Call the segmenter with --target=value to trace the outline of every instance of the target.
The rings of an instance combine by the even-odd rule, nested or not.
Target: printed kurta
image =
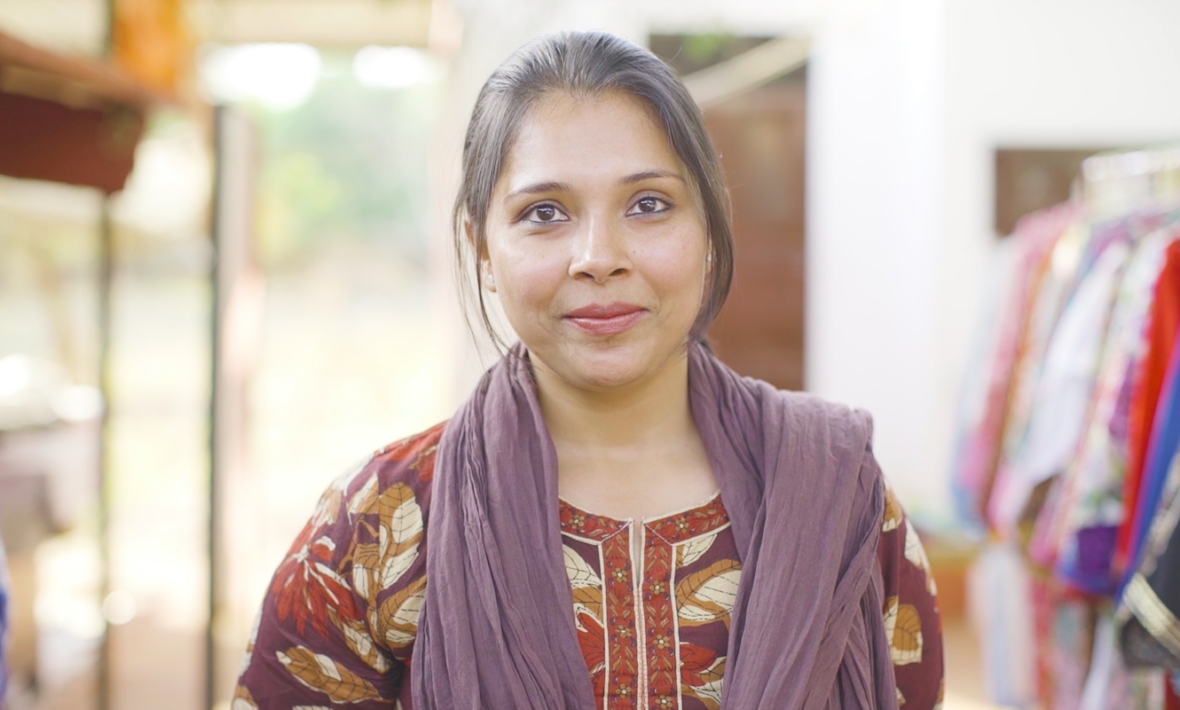
[[[248,647],[232,710],[272,710],[348,703],[358,708],[412,708],[408,671],[427,582],[425,563],[434,457],[444,427],[440,426],[385,448],[332,483],[275,574]],[[599,707],[605,710],[638,709],[718,710],[723,690],[730,613],[741,574],[741,563],[720,494],[694,508],[640,521],[613,520],[559,500],[565,564],[571,591],[571,611]],[[904,710],[928,710],[941,704],[943,671],[940,622],[926,555],[895,498],[889,492],[877,556],[885,584],[883,619],[890,640],[900,702]]]

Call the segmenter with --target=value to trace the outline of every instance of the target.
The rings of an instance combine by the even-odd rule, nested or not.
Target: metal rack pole
[[[112,323],[111,303],[114,260],[114,250],[109,195],[103,194],[101,206],[98,263],[98,319],[99,331],[98,382],[102,400],[102,406],[99,432],[98,475],[99,492],[98,511],[98,529],[100,557],[99,603],[103,604],[110,593],[111,581],[111,564],[109,528],[111,503],[109,472],[110,448],[111,370],[110,352]],[[110,625],[103,613],[103,631],[98,661],[96,704],[98,710],[110,710],[112,695]],[[110,59],[114,55],[115,37],[116,0],[108,0],[104,3],[106,24],[103,46],[105,56]]]
[[[221,405],[220,383],[222,366],[221,311],[223,300],[220,265],[221,246],[222,198],[222,165],[224,108],[219,106],[214,109],[213,120],[215,161],[212,216],[210,228],[211,249],[208,280],[210,292],[210,314],[209,327],[210,349],[209,395],[207,418],[208,448],[208,483],[207,556],[208,564],[207,617],[205,644],[205,666],[204,709],[211,710],[216,702],[216,667],[217,657],[215,625],[219,611],[220,581],[220,548],[218,543],[220,523],[220,492],[218,452],[220,440],[218,429],[218,411]]]

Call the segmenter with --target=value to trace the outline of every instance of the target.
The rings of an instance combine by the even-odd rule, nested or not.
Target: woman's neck
[[[549,369],[533,362],[541,408],[557,454],[559,494],[567,501],[584,509],[619,520],[645,519],[698,505],[716,492],[717,486],[704,446],[697,431],[689,403],[687,354],[680,352],[651,377],[632,385],[603,391],[589,391],[572,386]]]
[[[695,434],[688,396],[688,361],[686,353],[682,352],[668,361],[654,376],[633,384],[604,391],[590,391],[571,385],[546,367],[534,365],[540,406],[548,428],[560,455],[563,451],[589,455],[614,453],[625,456],[642,456],[643,449],[660,448]]]

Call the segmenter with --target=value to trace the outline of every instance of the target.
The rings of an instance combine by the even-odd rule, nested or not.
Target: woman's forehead
[[[523,117],[512,146],[507,155],[500,182],[503,193],[509,193],[526,184],[555,181],[564,183],[606,180],[617,181],[644,172],[673,173],[686,180],[682,163],[668,141],[665,131],[651,109],[641,100],[620,92],[579,98],[563,92],[555,92],[539,100]]]

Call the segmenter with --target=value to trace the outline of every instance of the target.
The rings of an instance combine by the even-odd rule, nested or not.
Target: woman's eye
[[[539,205],[526,212],[525,217],[531,221],[536,222],[545,223],[563,221],[561,212],[556,206],[550,205]]]
[[[641,214],[649,214],[658,213],[668,209],[669,205],[666,201],[655,197],[644,197],[636,202],[633,212],[637,212]]]

